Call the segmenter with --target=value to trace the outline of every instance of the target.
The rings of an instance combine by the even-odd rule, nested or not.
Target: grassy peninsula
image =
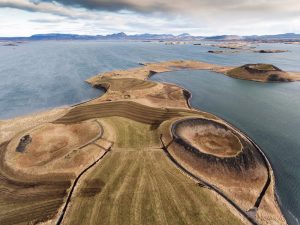
[[[242,69],[238,69],[194,61],[172,61],[166,62],[144,64],[134,69],[107,72],[91,78],[86,81],[96,88],[103,88],[107,91],[103,96],[74,106],[1,122],[0,150],[0,224],[169,224],[263,224],[286,224],[277,202],[274,191],[274,177],[271,166],[262,151],[247,136],[231,125],[214,115],[191,108],[188,102],[190,93],[182,88],[172,84],[159,83],[147,80],[152,74],[185,69],[210,70],[230,76],[237,74],[247,78]],[[261,66],[254,69],[273,70],[269,67]],[[22,151],[17,151],[18,146],[22,146]]]

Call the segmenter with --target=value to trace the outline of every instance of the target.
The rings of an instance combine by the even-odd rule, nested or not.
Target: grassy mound
[[[115,79],[103,78],[105,79],[100,79],[94,86],[103,87],[112,91],[118,91],[122,92],[123,91],[127,91],[140,90],[154,87],[157,84],[154,82],[148,81],[131,78],[125,78]]]
[[[228,71],[226,74],[227,75],[234,78],[249,80],[257,81],[270,82],[287,82],[292,81],[288,73],[283,71],[277,67],[273,65],[269,64],[248,64],[241,66]]]

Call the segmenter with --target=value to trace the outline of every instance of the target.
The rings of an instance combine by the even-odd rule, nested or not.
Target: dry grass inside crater
[[[187,142],[204,153],[214,155],[220,157],[233,157],[237,155],[242,149],[242,145],[238,137],[231,131],[222,127],[217,126],[209,124],[195,124],[193,127],[184,126],[180,128],[178,134]]]

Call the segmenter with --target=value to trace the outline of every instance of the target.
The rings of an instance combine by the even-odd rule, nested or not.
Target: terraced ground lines
[[[63,203],[66,192],[70,186],[72,177],[70,174],[52,174],[40,176],[34,176],[19,174],[7,168],[3,161],[3,157],[8,143],[3,143],[0,147],[0,198],[0,224],[6,225],[11,224],[27,224],[31,221],[38,222],[46,221],[57,214],[58,209]]]
[[[206,188],[201,188],[194,182],[174,168],[174,167],[166,158],[163,152],[159,151],[143,151],[115,152],[113,148],[111,152],[85,180],[85,186],[81,186],[74,197],[72,206],[67,214],[63,224],[157,224],[226,224],[230,225],[237,224],[244,224],[234,214],[230,212],[226,206],[218,201],[214,195]],[[99,190],[89,195],[85,194],[89,184],[94,182],[99,182]]]
[[[225,203],[221,201],[213,194],[208,189],[199,187],[196,183],[177,169],[168,159],[162,150],[158,136],[158,129],[153,129],[151,125],[120,117],[109,117],[99,120],[115,130],[115,138],[118,140],[112,148],[110,153],[84,177],[84,181],[76,190],[71,200],[71,204],[65,216],[63,224],[109,224],[113,225],[122,224],[122,225],[131,224],[207,224],[244,224],[238,217],[228,209]],[[124,131],[127,131],[129,135],[124,135]],[[153,141],[144,141],[146,138]]]
[[[91,161],[97,160],[97,156],[104,154],[104,150],[95,145],[101,138],[103,131],[101,124],[95,120],[70,125],[56,124],[46,124],[31,130],[24,132],[33,136],[33,140],[29,147],[25,149],[22,153],[16,151],[15,147],[14,139],[0,145],[0,224],[36,224],[36,223],[54,220],[59,213],[62,206],[67,204],[66,197],[70,195],[70,187],[74,186],[76,182],[76,175],[84,173]],[[19,167],[12,168],[13,163],[19,162]],[[63,141],[55,143],[57,135]],[[27,156],[31,156],[27,161],[27,165],[25,162]],[[64,132],[64,135],[57,134],[57,132]],[[81,138],[77,138],[75,134],[79,134]],[[73,135],[67,136],[71,131]],[[82,166],[82,161],[87,164]],[[19,137],[15,137],[17,142]],[[74,140],[67,139],[72,137]],[[64,164],[60,163],[63,159]],[[45,130],[48,132],[40,132]],[[13,159],[21,159],[18,161]],[[23,132],[18,135],[23,135]]]

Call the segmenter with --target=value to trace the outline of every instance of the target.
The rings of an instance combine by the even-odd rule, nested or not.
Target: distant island
[[[240,67],[235,68],[226,72],[225,74],[231,77],[239,79],[249,80],[261,82],[286,82],[299,81],[300,79],[300,73],[294,72],[289,72],[283,71],[277,67],[273,65],[269,64],[247,64]]]

